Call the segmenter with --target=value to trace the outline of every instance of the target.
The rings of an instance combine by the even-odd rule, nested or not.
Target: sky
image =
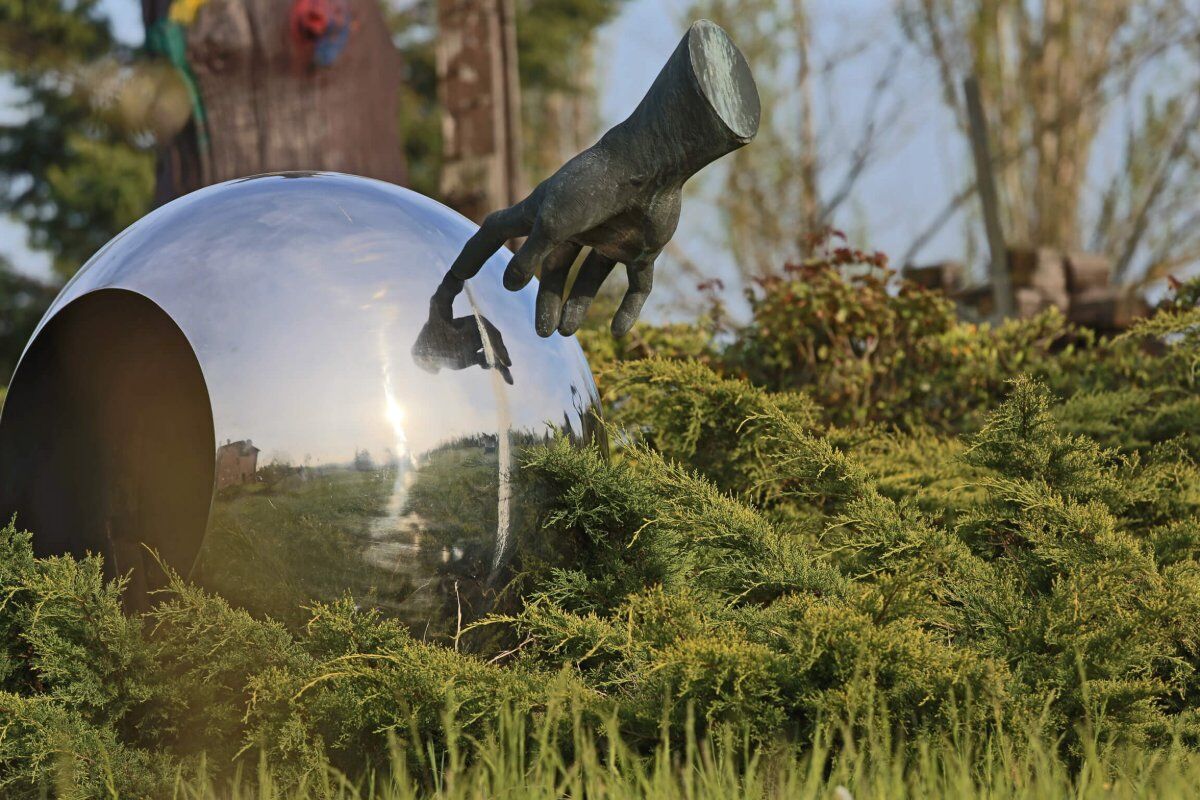
[[[970,156],[939,96],[940,86],[932,66],[907,46],[893,88],[902,109],[884,132],[889,155],[868,169],[834,223],[862,244],[899,257],[947,202],[971,177]],[[838,160],[854,140],[872,84],[891,56],[889,41],[901,36],[895,23],[895,0],[809,0],[817,61],[822,54],[868,39],[877,43],[836,73],[831,94],[817,88],[818,127],[827,137],[825,152],[837,173]],[[689,23],[686,0],[629,0],[619,17],[601,32],[597,54],[601,120],[605,128],[621,120],[637,104]],[[719,180],[719,166],[709,169],[685,201],[676,243],[691,259],[705,264],[718,277],[732,273],[732,258],[713,232],[721,230],[711,196]],[[964,257],[980,236],[972,208],[945,226],[915,257],[920,264]],[[48,259],[25,248],[23,228],[9,220],[0,220],[0,250],[25,271],[46,275]],[[138,4],[132,0],[101,0],[120,38],[138,44],[142,36]],[[1096,150],[1098,160],[1116,159],[1116,139],[1106,145],[1106,133]],[[0,84],[0,119],[4,115],[12,93]]]
[[[898,257],[970,177],[970,157],[942,104],[936,73],[908,46],[893,89],[902,110],[883,134],[890,154],[865,173],[833,224],[850,234],[856,245],[874,248]],[[814,64],[834,50],[869,39],[875,43],[833,75],[829,94],[816,85],[817,130],[825,133],[824,154],[832,163],[830,182],[836,185],[842,163],[860,128],[871,91],[879,73],[888,66],[893,43],[899,44],[893,0],[809,0],[809,11],[814,23]],[[606,124],[616,123],[636,105],[691,20],[687,17],[688,0],[633,0],[602,34],[600,52],[601,113]],[[720,176],[711,174],[701,177],[709,183],[687,197],[676,242],[692,260],[703,264],[718,276],[733,274],[732,258],[714,232],[722,230],[710,197]],[[915,258],[922,263],[964,258],[966,225],[959,217],[942,229]],[[764,107],[764,125],[772,109]],[[719,161],[710,172],[722,169]]]

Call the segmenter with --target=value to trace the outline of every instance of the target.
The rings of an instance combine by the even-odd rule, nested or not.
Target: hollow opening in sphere
[[[17,368],[0,420],[0,516],[5,522],[15,512],[19,528],[31,531],[37,556],[101,554],[108,576],[132,573],[125,601],[134,609],[147,606],[147,592],[161,585],[165,576],[150,551],[157,553],[168,565],[186,576],[197,555],[207,522],[214,480],[215,446],[212,415],[206,385],[197,359],[185,335],[163,310],[139,293],[106,288],[82,296],[57,313],[37,335]]]

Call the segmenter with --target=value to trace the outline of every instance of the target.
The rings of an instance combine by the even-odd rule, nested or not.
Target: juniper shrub
[[[833,272],[812,266],[791,275],[793,297],[771,297],[737,349],[705,362],[659,359],[617,361],[600,376],[620,429],[612,459],[559,442],[527,449],[518,482],[545,511],[523,541],[508,612],[483,620],[492,649],[473,653],[419,641],[400,625],[347,599],[302,608],[298,624],[253,616],[174,577],[152,611],[128,616],[120,609],[121,580],[105,581],[99,559],[34,558],[29,535],[9,524],[0,537],[0,791],[6,797],[166,797],[180,775],[226,774],[268,758],[277,781],[294,786],[332,766],[354,776],[399,754],[419,771],[462,741],[491,742],[507,718],[533,719],[528,747],[574,749],[579,726],[649,749],[699,733],[738,737],[770,749],[811,740],[829,725],[867,731],[884,712],[899,741],[1036,728],[1072,759],[1093,746],[1200,746],[1200,482],[1194,378],[1200,355],[1197,312],[1176,301],[1124,337],[1059,350],[1049,344],[1065,327],[1050,317],[997,329],[963,327],[938,297],[888,291],[878,277],[833,284]],[[761,354],[772,334],[771,315],[800,314],[779,360]],[[755,355],[764,384],[747,381],[731,366]]]

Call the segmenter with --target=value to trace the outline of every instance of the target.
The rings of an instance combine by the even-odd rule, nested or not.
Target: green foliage
[[[101,797],[111,785],[119,796],[165,797],[176,775],[229,774],[232,768],[268,755],[291,784],[331,762],[352,773],[387,759],[389,734],[411,744],[406,752],[416,758],[423,747],[446,740],[448,718],[463,735],[482,737],[495,728],[504,709],[531,718],[553,704],[596,714],[599,697],[570,674],[558,676],[519,667],[503,668],[441,646],[415,641],[402,626],[345,600],[311,607],[306,625],[290,630],[271,620],[259,619],[173,577],[160,602],[149,614],[128,616],[120,610],[121,581],[105,582],[98,557],[34,559],[29,535],[9,526],[0,533],[0,625],[4,645],[0,691],[0,785],[6,797],[35,797],[52,785],[63,797]]]
[[[619,800],[734,800],[775,797],[802,800],[865,798],[954,798],[960,800],[1035,800],[1069,797],[1087,800],[1183,800],[1194,797],[1200,769],[1188,751],[1177,748],[1147,759],[1143,752],[1091,744],[1083,761],[1067,761],[1057,753],[1055,743],[1034,731],[1015,731],[980,740],[964,729],[952,737],[929,737],[910,749],[900,748],[881,714],[866,734],[854,738],[825,732],[806,740],[797,754],[748,754],[741,741],[724,735],[691,739],[679,750],[662,745],[649,757],[641,757],[618,741],[594,742],[582,725],[575,732],[581,744],[569,758],[549,747],[528,751],[529,726],[516,721],[502,726],[498,736],[481,741],[465,740],[420,774],[432,774],[428,781],[418,780],[403,758],[392,759],[390,774],[351,784],[335,769],[327,768],[305,786],[290,788],[275,779],[270,764],[239,781],[186,781],[175,796],[192,800],[245,800],[271,798],[294,800],[489,800],[496,797],[557,798],[564,796]]]
[[[385,570],[369,576],[362,574],[369,534],[362,520],[382,516],[395,479],[393,469],[362,472],[344,468],[322,476],[320,481],[305,482],[296,477],[294,483],[274,487],[262,484],[233,487],[216,498],[211,507],[209,529],[197,559],[196,571],[204,577],[204,582],[234,604],[258,609],[291,624],[307,616],[302,604],[312,597],[330,597],[351,585],[376,585],[384,591],[397,580]],[[267,534],[247,535],[247,531],[271,531]]]
[[[7,261],[0,257],[0,381],[7,381],[13,373],[17,362],[36,325],[55,295],[55,291],[50,287],[13,271]],[[0,394],[0,405],[4,395]]]
[[[649,359],[620,362],[597,377],[611,397],[609,420],[671,460],[693,465],[725,492],[749,491],[759,498],[770,477],[763,456],[770,443],[760,435],[759,419],[768,406],[794,419],[804,427],[816,427],[822,411],[807,395],[795,393],[771,394],[744,381],[721,378],[697,361]],[[730,426],[730,420],[744,421],[740,426]]]
[[[69,277],[113,237],[150,211],[154,184],[154,154],[130,146],[122,137],[90,131],[76,120],[62,120],[60,150],[46,159],[49,163],[44,173],[35,182],[37,199],[30,197],[21,202],[17,213],[29,228],[31,246],[51,251],[55,273],[64,278]],[[46,116],[51,106],[68,103],[55,98],[42,98],[37,135],[56,137],[60,133],[44,130],[52,122]],[[54,141],[41,140],[37,147],[46,148]],[[53,214],[43,223],[42,215]]]
[[[441,113],[438,98],[435,45],[436,29],[436,4],[427,0],[408,4],[382,4],[381,8],[402,57],[403,80],[400,89],[400,130],[405,157],[408,188],[431,197],[437,197],[439,193],[443,150]]]
[[[58,70],[74,60],[93,57],[106,53],[112,42],[105,17],[100,11],[101,0],[75,0],[71,2],[48,2],[30,3],[23,0],[1,0],[0,5],[0,69],[9,70],[45,69]]]
[[[671,722],[683,731],[689,713],[706,726],[728,727],[765,742],[788,732],[811,731],[820,719],[852,719],[874,701],[886,705],[911,732],[949,723],[955,698],[990,698],[1005,691],[1002,665],[981,658],[969,648],[953,648],[909,619],[879,620],[864,606],[863,588],[850,583],[802,537],[781,529],[750,507],[642,447],[632,448],[628,464],[606,465],[593,454],[558,445],[536,457],[524,468],[549,484],[553,528],[575,533],[567,564],[545,564],[524,611],[509,620],[524,643],[520,659],[547,666],[568,663],[618,698],[625,730],[648,739],[656,734],[664,702]],[[596,527],[621,533],[596,538]]]
[[[1200,317],[1196,302],[1200,278],[1178,286],[1154,315],[1140,321],[1119,337],[1067,352],[1046,370],[1045,378],[1056,392],[1068,398],[1067,420],[1102,443],[1127,451],[1143,452],[1158,442],[1177,439],[1193,458],[1200,457],[1200,334],[1197,327]],[[1103,430],[1105,419],[1112,427]]]
[[[149,210],[154,186],[154,154],[136,147],[93,114],[85,99],[71,92],[74,71],[83,63],[119,52],[98,2],[0,0],[0,69],[11,80],[20,100],[13,105],[18,118],[0,126],[0,203],[27,226],[31,246],[50,252],[56,274],[68,278],[102,245]]]
[[[595,31],[615,16],[624,0],[517,0],[517,40],[520,57],[518,64],[522,86],[541,91],[579,92],[585,88],[578,83],[579,76],[586,72],[586,47]]]
[[[624,337],[619,339],[611,335],[609,322],[618,307],[618,298],[602,294],[591,307],[577,336],[587,353],[594,370],[601,371],[615,363],[653,358],[668,358],[678,360],[693,360],[710,365],[716,362],[718,354],[712,343],[715,331],[703,324],[676,323],[657,326],[637,326]]]
[[[169,774],[170,756],[129,743],[129,735],[139,727],[154,684],[142,678],[153,659],[154,646],[145,635],[143,620],[123,616],[120,607],[121,582],[104,582],[100,560],[92,557],[78,562],[68,557],[33,559],[30,535],[17,532],[11,524],[0,533],[0,629],[4,636],[3,682],[0,687],[0,787],[6,797],[39,797],[51,785],[64,797],[96,797],[118,793],[144,797],[162,789]]]
[[[122,613],[122,580],[105,582],[98,558],[34,558],[30,537],[10,525],[0,536],[0,786],[6,796],[165,796],[182,786],[245,781],[303,795],[339,796],[331,771],[357,779],[394,769],[400,787],[447,792],[446,774],[532,776],[546,758],[555,764],[555,795],[577,794],[586,759],[608,759],[611,779],[697,747],[743,746],[728,764],[733,785],[750,785],[758,765],[815,758],[813,776],[835,772],[866,741],[897,775],[931,756],[956,760],[1004,785],[1035,766],[1084,783],[1095,764],[1185,763],[1200,745],[1200,479],[1194,379],[1200,359],[1199,319],[1185,286],[1152,318],[1116,340],[1093,340],[1048,318],[993,329],[962,326],[937,296],[889,292],[877,276],[846,282],[832,265],[811,266],[762,297],[764,312],[723,351],[704,344],[704,360],[619,354],[601,374],[618,448],[611,459],[563,441],[521,441],[522,464],[512,477],[521,517],[514,576],[497,611],[445,645],[419,640],[360,596],[300,608],[279,592],[272,619],[238,609],[238,592],[254,589],[256,564],[287,582],[305,583],[305,561],[360,563],[361,535],[339,539],[308,521],[306,486],[283,464],[271,473],[273,483],[230,492],[214,504],[214,519],[228,537],[225,600],[172,577],[148,613]],[[449,445],[429,455],[410,491],[411,510],[470,505],[452,479],[464,469],[495,476],[493,455]],[[319,499],[331,511],[384,507],[393,475],[346,471],[335,492]],[[291,523],[238,551],[238,525],[271,497]],[[809,323],[782,330],[781,362],[766,352],[768,332],[788,311]],[[778,368],[783,391],[736,376],[753,363],[760,376]],[[846,362],[874,335],[897,338],[866,353],[870,369]],[[495,525],[492,509],[454,518],[468,529]],[[307,596],[337,597],[340,587],[326,584]],[[1065,331],[1076,344],[1049,347]]]
[[[826,240],[818,255],[802,264],[787,267],[783,275],[761,279],[759,291],[748,294],[754,315],[750,324],[741,330],[723,357],[728,370],[770,389],[803,389],[809,392],[838,424],[880,422],[912,428],[925,423],[953,430],[970,424],[970,415],[1000,393],[1006,379],[1021,371],[1037,371],[1055,343],[1069,333],[1065,321],[1053,310],[1033,320],[1008,322],[996,328],[960,323],[952,303],[943,295],[902,280],[893,287],[883,255],[832,245]]]
[[[982,428],[956,444],[934,432],[880,434],[864,443],[840,442],[812,426],[810,417],[772,406],[771,397],[744,384],[742,393],[757,397],[759,408],[747,415],[770,498],[789,497],[809,513],[783,519],[780,523],[853,580],[846,601],[876,624],[907,625],[946,636],[956,657],[974,657],[994,671],[986,684],[1003,688],[1005,707],[1019,718],[1042,709],[1044,723],[1078,747],[1071,726],[1089,718],[1102,736],[1143,745],[1197,737],[1196,710],[1185,698],[1194,697],[1197,663],[1194,656],[1196,535],[1200,528],[1200,472],[1180,440],[1149,441],[1143,452],[1122,452],[1060,427],[1052,397],[1043,384],[1024,377],[1009,384],[1007,400],[988,416]],[[653,441],[662,449],[710,470],[713,458],[697,450],[688,411],[727,396],[731,383],[699,367],[659,361],[619,368],[642,379],[635,389],[615,384],[646,409],[657,387],[664,415],[648,414]],[[900,454],[905,482],[879,480],[854,455],[861,447],[868,463],[887,464]],[[1124,415],[1137,405],[1092,403],[1094,426],[1114,429],[1124,417],[1099,417],[1105,407]],[[1149,323],[1146,328],[1177,333],[1178,324]],[[720,429],[720,412],[702,417],[706,424]],[[874,631],[861,628],[850,639],[870,641]],[[922,496],[934,481],[945,487],[932,498]],[[738,424],[726,421],[725,436],[732,436]],[[908,713],[888,698],[892,712]],[[773,695],[772,708],[787,704]],[[813,518],[820,536],[812,542]],[[1183,338],[1171,347],[1191,347]],[[690,386],[678,379],[690,371]],[[1188,358],[1170,350],[1166,358]]]
[[[726,377],[744,379],[754,386],[774,392],[804,392],[815,401],[819,418],[826,423],[858,430],[876,425],[912,432],[929,429],[957,432],[978,428],[982,413],[995,398],[1004,396],[1009,378],[1023,372],[1040,376],[1068,395],[1082,387],[1082,375],[1090,375],[1090,387],[1103,380],[1113,386],[1140,363],[1129,354],[1139,347],[1134,341],[1097,343],[1088,333],[1073,329],[1055,309],[1029,320],[1011,320],[997,326],[961,322],[953,303],[943,294],[897,278],[887,270],[885,255],[838,245],[836,231],[817,241],[814,257],[759,280],[747,295],[753,316],[745,325],[730,325],[717,301],[698,323],[635,327],[626,341],[616,341],[596,324],[610,315],[604,307],[594,310],[579,338],[604,383],[610,366],[651,358],[698,361]],[[619,414],[628,382],[618,378],[609,395]]]

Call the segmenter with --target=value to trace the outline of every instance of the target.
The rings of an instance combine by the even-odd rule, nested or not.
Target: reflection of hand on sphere
[[[510,386],[513,382],[510,369],[512,362],[499,330],[486,318],[469,314],[463,317],[453,318],[453,300],[463,291],[464,283],[448,272],[430,300],[430,311],[428,320],[421,330],[412,349],[413,359],[419,367],[435,375],[441,368],[460,370],[473,366],[479,366],[485,369],[496,368]],[[488,340],[486,348],[481,330],[486,332]]]
[[[478,232],[465,245],[450,269],[454,276],[464,280],[473,276],[507,239],[529,237],[507,266],[503,281],[508,290],[519,290],[541,269],[535,324],[540,336],[548,336],[556,329],[565,336],[574,333],[604,280],[617,263],[625,263],[630,286],[612,322],[613,335],[622,336],[633,326],[652,288],[654,262],[675,231],[679,219],[682,185],[708,163],[750,142],[757,132],[760,112],[756,86],[744,57],[720,27],[704,20],[691,27],[632,116],[606,133],[595,145],[569,161],[521,202],[489,215]],[[564,296],[569,270],[584,246],[592,247],[564,304]]]

